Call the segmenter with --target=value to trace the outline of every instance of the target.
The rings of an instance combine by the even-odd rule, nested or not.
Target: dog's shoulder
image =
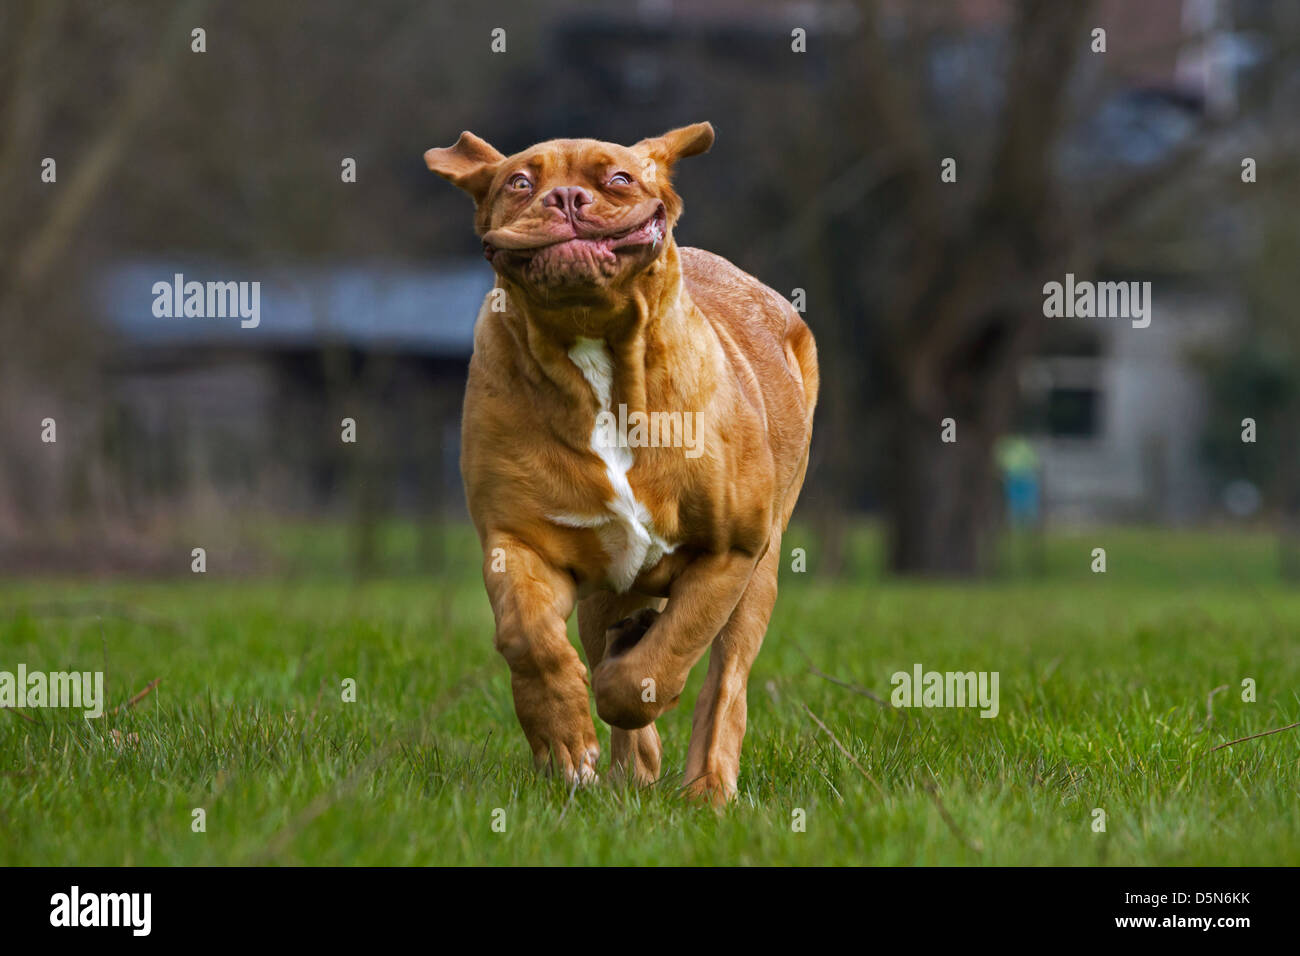
[[[777,292],[723,257],[699,248],[679,247],[683,279],[690,297],[713,322],[724,322],[731,327],[742,326],[748,334],[765,333],[780,342],[787,336],[792,319],[798,323],[799,318],[791,303]]]
[[[700,249],[682,248],[680,253],[684,283],[692,300],[723,338],[733,343],[754,379],[763,383],[764,402],[779,402],[782,393],[808,429],[818,390],[816,350],[810,330],[789,300],[724,258]],[[781,393],[780,382],[788,383],[789,391]]]

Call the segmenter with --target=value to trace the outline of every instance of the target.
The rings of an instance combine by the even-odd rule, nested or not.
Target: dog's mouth
[[[649,247],[656,252],[667,236],[666,207],[658,202],[653,212],[643,220],[629,227],[608,231],[586,228],[572,228],[569,236],[537,238],[519,235],[505,230],[495,230],[484,237],[483,246],[485,258],[494,263],[499,255],[505,254],[527,265],[531,272],[549,273],[556,271],[551,266],[575,266],[586,263],[607,273],[609,266],[617,264],[619,251]]]

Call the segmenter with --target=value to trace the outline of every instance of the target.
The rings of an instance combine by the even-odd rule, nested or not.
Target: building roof
[[[492,268],[478,260],[449,260],[424,270],[386,265],[275,267],[157,259],[120,262],[103,272],[96,286],[96,317],[127,348],[211,347],[265,350],[313,348],[340,344],[364,350],[385,350],[439,356],[467,356],[472,352],[474,323],[483,300],[493,284]],[[238,317],[158,317],[154,315],[155,283],[172,284],[177,273],[187,282],[259,282],[259,325],[244,329]]]

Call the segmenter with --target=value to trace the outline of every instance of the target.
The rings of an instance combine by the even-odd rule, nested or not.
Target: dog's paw
[[[649,725],[661,715],[676,706],[680,698],[680,689],[667,690],[644,669],[642,657],[635,653],[629,653],[624,656],[604,659],[593,673],[593,686],[598,716],[612,727],[630,731],[636,731]]]
[[[596,771],[596,765],[600,750],[596,745],[562,752],[558,760],[547,761],[547,772],[554,772],[558,769],[563,775],[567,785],[589,786],[599,782],[599,777]]]
[[[688,801],[721,809],[736,798],[737,788],[734,780],[726,780],[720,774],[708,773],[688,782],[680,792]]]
[[[600,751],[596,743],[579,739],[566,743],[552,740],[534,750],[534,765],[542,773],[562,775],[566,784],[584,786],[599,782],[596,767]]]
[[[545,680],[532,675],[512,674],[512,685],[516,714],[528,740],[535,766],[542,771],[562,774],[567,783],[589,784],[597,781],[595,769],[600,750],[590,713],[585,669],[575,661],[575,666],[562,676],[556,674]]]
[[[647,607],[637,611],[632,615],[617,622],[608,628],[605,635],[606,643],[605,658],[622,656],[638,643],[659,616],[660,611]]]
[[[651,724],[638,730],[628,731],[616,727],[611,730],[611,776],[617,781],[628,781],[638,786],[651,786],[659,779],[662,755],[662,746],[656,727]]]

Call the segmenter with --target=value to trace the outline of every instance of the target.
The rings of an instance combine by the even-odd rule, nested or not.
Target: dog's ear
[[[463,131],[454,146],[446,148],[432,148],[423,155],[428,168],[468,193],[478,205],[485,197],[498,166],[506,157],[485,141],[468,131]]]
[[[643,140],[631,148],[640,159],[642,176],[651,183],[657,183],[659,195],[665,204],[670,227],[676,223],[682,213],[682,201],[671,185],[671,174],[678,159],[706,152],[714,142],[714,130],[710,123],[703,122],[672,130],[660,136]]]
[[[706,121],[672,130],[660,136],[643,140],[632,147],[634,151],[670,170],[679,159],[706,152],[714,142],[715,135],[712,125]]]

